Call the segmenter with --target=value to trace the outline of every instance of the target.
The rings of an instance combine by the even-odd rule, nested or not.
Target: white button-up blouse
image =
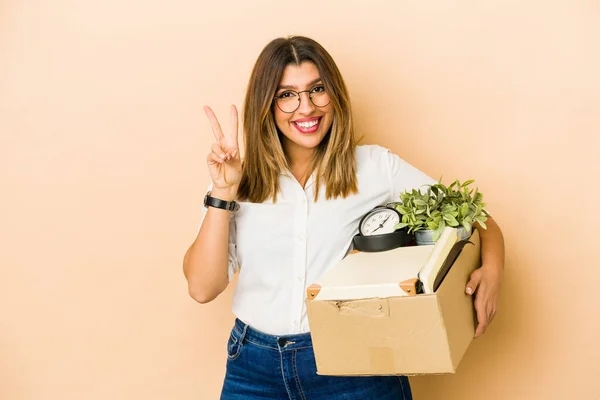
[[[344,258],[350,248],[353,236],[357,234],[359,221],[366,213],[376,206],[399,200],[400,192],[427,184],[432,184],[437,182],[386,149],[375,145],[364,145],[356,147],[358,194],[332,200],[325,200],[325,187],[320,188],[318,201],[314,202],[314,177],[309,178],[304,189],[291,174],[281,173],[280,178],[280,192],[275,203],[270,200],[260,203],[240,202],[239,211],[231,213],[229,241],[229,280],[239,271],[238,281],[233,300],[233,313],[241,320],[258,330],[275,335],[293,334],[310,332],[305,303],[306,289],[332,267]]]

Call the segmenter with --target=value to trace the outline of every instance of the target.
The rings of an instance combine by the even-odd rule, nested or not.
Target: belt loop
[[[243,328],[239,338],[239,342],[240,344],[244,342],[243,341],[247,333],[248,327],[249,325],[241,321],[243,325]]]

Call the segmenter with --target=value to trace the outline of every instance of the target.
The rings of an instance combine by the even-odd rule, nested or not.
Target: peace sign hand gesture
[[[224,135],[220,125],[214,113],[210,107],[205,106],[204,110],[209,120],[216,142],[212,144],[211,151],[207,157],[207,161],[209,170],[213,184],[213,191],[217,191],[230,194],[232,198],[227,200],[233,200],[242,176],[242,167],[238,145],[238,115],[236,107],[232,104],[230,114],[231,131],[228,135]]]

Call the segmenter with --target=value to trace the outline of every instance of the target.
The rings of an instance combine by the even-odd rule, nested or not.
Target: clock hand
[[[388,218],[385,219],[377,228],[372,231],[373,232],[374,232],[379,229],[383,228],[385,223],[389,218],[389,215]]]

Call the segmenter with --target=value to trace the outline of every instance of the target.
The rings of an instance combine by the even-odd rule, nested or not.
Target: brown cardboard
[[[314,348],[318,375],[412,375],[454,373],[473,337],[475,329],[475,317],[472,297],[465,294],[465,287],[470,275],[480,264],[480,240],[476,230],[469,240],[475,245],[466,245],[436,293],[394,297],[353,300],[319,300],[318,294],[312,299],[306,299],[309,321]]]

